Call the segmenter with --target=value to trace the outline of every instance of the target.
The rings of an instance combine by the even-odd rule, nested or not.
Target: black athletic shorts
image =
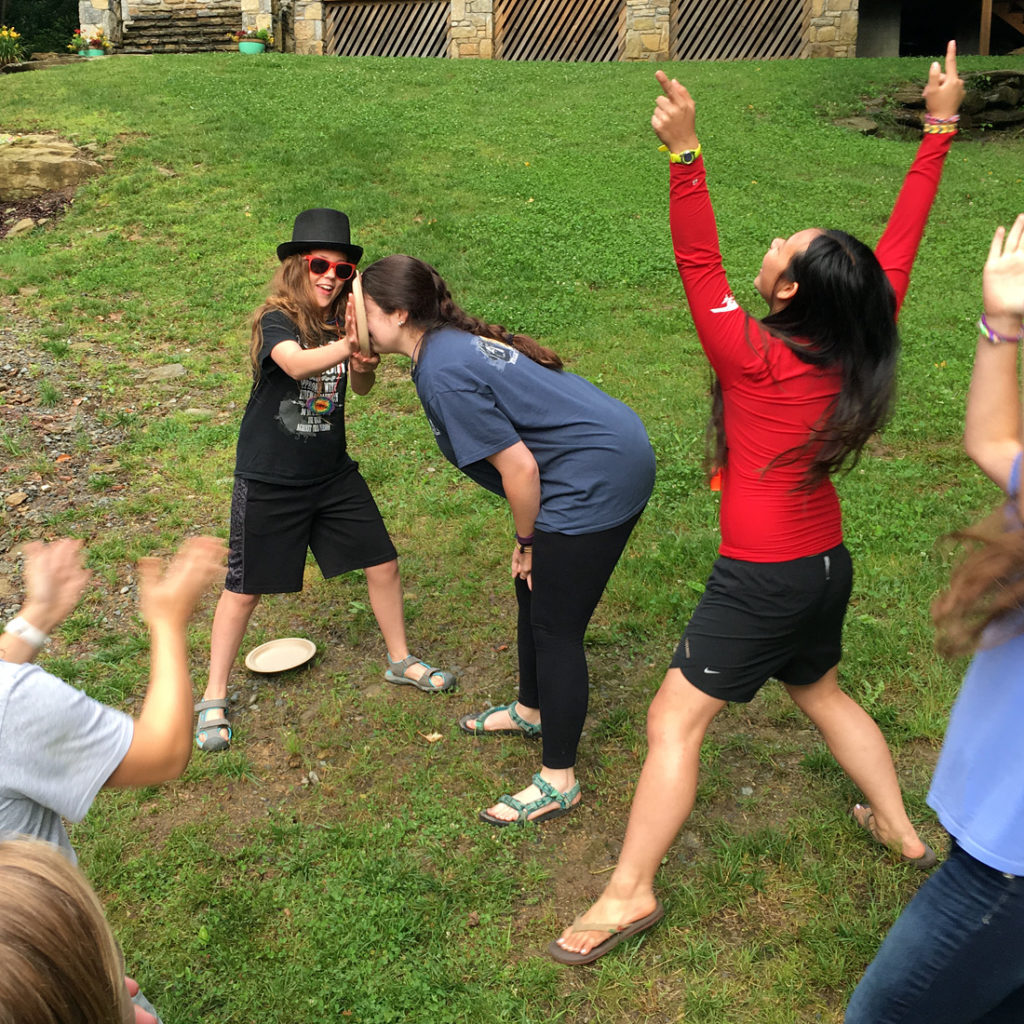
[[[368,487],[354,463],[349,469],[323,483],[290,487],[236,476],[232,499],[228,565],[225,590],[248,595],[297,592],[302,590],[307,548],[311,550],[325,579],[356,569],[363,569],[395,559],[398,555]]]
[[[758,563],[721,557],[716,560],[702,597],[675,652],[670,667],[679,668],[690,683],[711,697],[732,702],[749,702],[768,679],[774,677],[789,685],[806,685],[817,681],[842,658],[841,637],[843,622],[852,587],[852,562],[843,544],[821,554],[782,562]]]

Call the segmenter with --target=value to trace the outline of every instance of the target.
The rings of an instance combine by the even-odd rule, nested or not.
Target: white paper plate
[[[353,279],[352,286],[352,291],[354,302],[357,336],[358,342],[361,352],[365,355],[369,355],[371,350],[365,304],[360,276],[357,272]]]
[[[304,638],[293,637],[277,639],[263,644],[250,651],[245,659],[245,665],[249,670],[260,673],[277,673],[298,667],[313,658],[317,649],[313,642]]]

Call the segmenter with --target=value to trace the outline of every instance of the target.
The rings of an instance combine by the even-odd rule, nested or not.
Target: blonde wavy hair
[[[283,260],[270,283],[267,300],[252,315],[249,353],[254,375],[258,378],[260,371],[260,355],[263,343],[261,319],[265,313],[276,310],[283,313],[296,324],[300,337],[295,340],[305,348],[313,348],[338,339],[338,330],[327,326],[327,320],[343,323],[345,307],[351,288],[351,281],[346,282],[331,305],[325,311],[317,305],[310,286],[308,265],[301,254],[294,254]]]
[[[0,840],[0,1024],[131,1024],[135,1015],[125,986],[123,958],[96,896],[84,876],[54,846],[31,839]]]

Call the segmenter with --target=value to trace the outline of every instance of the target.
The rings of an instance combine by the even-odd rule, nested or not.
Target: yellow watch
[[[701,155],[702,149],[699,143],[695,149],[682,151],[681,153],[670,152],[666,145],[659,146],[659,151],[668,153],[670,163],[681,163],[685,165],[693,164],[697,158]]]

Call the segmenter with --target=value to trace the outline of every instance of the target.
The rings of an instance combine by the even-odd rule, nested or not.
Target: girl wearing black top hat
[[[360,396],[372,389],[378,356],[361,354],[355,339],[354,317],[349,298],[362,248],[351,243],[348,216],[333,209],[311,209],[297,215],[291,240],[276,248],[281,264],[270,285],[270,295],[253,316],[250,350],[254,383],[240,427],[230,521],[230,552],[226,582],[214,616],[208,682],[203,700],[198,703],[197,746],[207,751],[227,750],[232,735],[227,719],[227,682],[251,616],[262,594],[301,591],[307,547],[312,551],[326,579],[357,568],[365,570],[370,602],[387,647],[387,680],[432,692],[446,691],[456,684],[453,674],[435,669],[409,654],[406,644],[402,596],[396,552],[370,491],[345,447],[344,400],[347,381]]]

